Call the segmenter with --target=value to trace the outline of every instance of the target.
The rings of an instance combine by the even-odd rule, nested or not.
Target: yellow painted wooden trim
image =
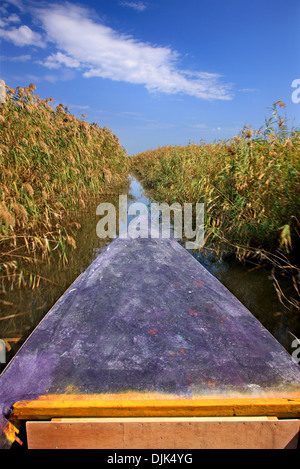
[[[198,399],[194,398],[190,399],[121,399],[115,394],[115,398],[103,399],[101,395],[85,395],[76,396],[68,395],[54,395],[52,396],[44,396],[36,400],[16,402],[13,407],[13,414],[12,418],[25,420],[40,419],[46,419],[58,417],[153,417],[157,416],[176,417],[209,416],[274,416],[284,418],[300,418],[300,398],[250,398],[226,399],[220,398]]]

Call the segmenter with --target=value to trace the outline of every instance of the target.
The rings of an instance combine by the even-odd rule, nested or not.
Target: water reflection
[[[27,337],[53,305],[72,283],[102,251],[112,240],[100,240],[96,233],[96,225],[99,219],[96,213],[96,206],[102,202],[112,202],[118,211],[118,194],[110,194],[94,201],[84,213],[77,220],[82,225],[76,235],[77,250],[68,250],[68,263],[64,265],[55,255],[52,263],[40,266],[36,273],[49,280],[41,281],[39,287],[33,290],[29,288],[16,289],[5,294],[0,293],[0,338],[8,339],[7,343],[10,349],[7,355],[8,361],[12,358]],[[244,266],[232,261],[217,260],[208,252],[201,253],[190,251],[193,256],[200,262],[234,294],[274,336],[288,351],[292,353],[291,345],[293,338],[289,331],[300,338],[300,326],[299,316],[283,306],[278,299],[269,271],[261,268],[253,270],[250,266]],[[152,201],[147,196],[136,178],[130,175],[128,183],[121,192],[127,195],[129,205],[135,202],[141,202],[149,206]],[[282,287],[289,288],[288,284]]]
[[[152,201],[145,194],[145,192],[143,188],[136,178],[130,174],[129,179],[130,184],[129,186],[128,195],[128,199],[130,203],[138,202],[143,203],[144,203],[148,208]]]

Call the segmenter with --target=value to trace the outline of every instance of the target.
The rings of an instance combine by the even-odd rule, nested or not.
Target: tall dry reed
[[[286,109],[282,100],[273,104],[270,118],[266,119],[264,127],[256,131],[250,128],[244,128],[239,135],[227,141],[221,141],[210,144],[190,144],[186,146],[165,146],[133,156],[131,160],[131,166],[139,175],[145,187],[150,190],[154,198],[161,201],[185,203],[205,202],[205,234],[206,246],[218,253],[234,254],[242,261],[249,259],[269,264],[292,279],[296,299],[291,297],[291,302],[299,307],[299,275],[300,221],[299,217],[300,199],[300,131],[293,129],[288,131],[285,118],[281,114]]]
[[[19,269],[20,260],[30,263],[43,262],[55,248],[66,261],[66,246],[76,247],[74,234],[76,230],[76,212],[84,209],[90,198],[106,191],[113,191],[125,180],[128,173],[128,160],[125,149],[121,146],[117,137],[106,127],[101,128],[95,123],[90,124],[85,121],[85,116],[78,118],[61,104],[56,107],[51,105],[52,97],[44,100],[34,93],[35,85],[31,84],[26,88],[13,89],[7,86],[7,98],[5,103],[0,105],[0,276],[3,288],[9,278],[11,286],[28,282],[34,286],[38,280],[30,274],[30,268],[26,272]],[[72,223],[66,223],[72,214]]]

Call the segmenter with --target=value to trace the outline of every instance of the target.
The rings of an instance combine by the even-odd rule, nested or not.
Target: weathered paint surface
[[[13,419],[28,420],[46,419],[58,417],[147,417],[159,416],[180,417],[196,417],[251,416],[275,416],[279,418],[300,418],[300,399],[294,398],[227,398],[214,396],[209,399],[201,397],[195,398],[181,398],[177,395],[174,399],[163,395],[156,395],[140,393],[127,393],[129,394],[103,395],[58,395],[42,396],[36,400],[16,402],[13,408]]]
[[[237,299],[183,248],[175,240],[149,239],[124,240],[116,239],[108,247],[73,284],[40,323],[0,377],[0,427],[4,428],[16,402],[25,401],[51,401],[82,402],[95,395],[99,407],[109,399],[126,408],[126,400],[143,402],[142,407],[150,409],[153,402],[164,399],[178,407],[181,402],[194,406],[195,400],[250,399],[283,399],[282,404],[288,407],[289,398],[295,414],[300,408],[300,367],[294,363],[287,352]],[[2,446],[10,445],[3,432]],[[16,406],[16,413],[27,405],[21,403]]]

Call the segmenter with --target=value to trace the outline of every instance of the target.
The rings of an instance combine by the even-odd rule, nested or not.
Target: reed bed
[[[226,255],[235,255],[241,262],[248,261],[271,266],[271,273],[274,277],[274,285],[281,300],[285,303],[299,308],[300,291],[299,284],[300,271],[299,260],[300,223],[299,219],[300,193],[299,175],[300,167],[300,131],[296,129],[287,130],[284,102],[278,101],[272,106],[270,118],[266,119],[264,126],[256,132],[247,126],[235,137],[227,141],[220,141],[210,144],[190,144],[186,146],[166,146],[134,155],[131,159],[131,168],[139,174],[142,182],[156,200],[170,203],[177,202],[181,204],[203,202],[205,206],[205,247],[214,251],[217,256]],[[293,285],[294,292],[289,298],[285,298],[275,274],[277,272],[289,277]]]
[[[70,113],[69,109],[61,104],[55,107],[51,104],[54,99],[50,98],[44,100],[34,93],[35,85],[31,84],[26,88],[6,88],[6,102],[0,105],[0,280],[2,289],[25,285],[37,286],[42,279],[34,273],[30,266],[49,261],[53,252],[59,252],[60,257],[67,263],[67,247],[76,248],[76,231],[80,226],[76,220],[76,214],[85,209],[90,200],[105,192],[112,192],[126,180],[128,172],[128,160],[125,149],[121,146],[117,137],[107,127],[101,128],[95,123],[86,123],[84,114],[79,118]]]

